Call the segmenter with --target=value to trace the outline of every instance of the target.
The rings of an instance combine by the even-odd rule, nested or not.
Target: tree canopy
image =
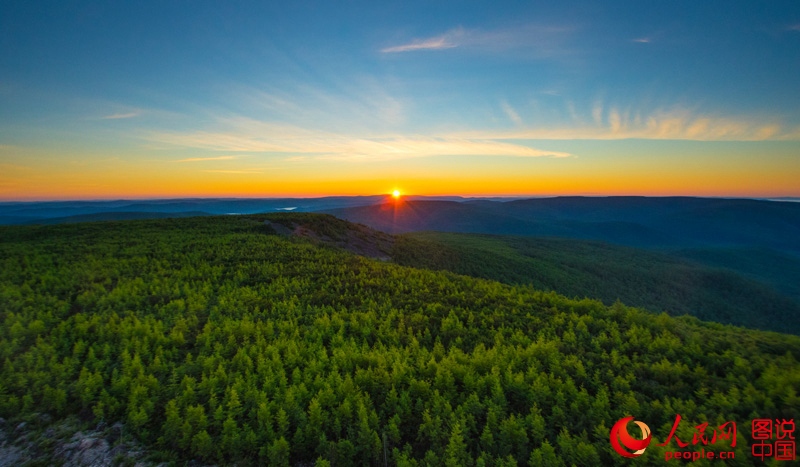
[[[600,465],[619,461],[608,442],[610,425],[627,414],[648,422],[656,437],[667,435],[678,412],[684,419],[716,425],[731,419],[745,426],[753,417],[792,418],[799,414],[800,338],[669,316],[592,300],[574,300],[552,293],[449,273],[416,269],[362,257],[304,239],[276,235],[263,222],[266,216],[223,216],[51,226],[0,228],[0,415],[13,418],[40,411],[57,416],[76,414],[87,420],[122,421],[143,441],[170,459],[258,465],[384,465]],[[664,449],[653,444],[639,461],[661,465]],[[750,462],[748,441],[741,428],[736,461]]]

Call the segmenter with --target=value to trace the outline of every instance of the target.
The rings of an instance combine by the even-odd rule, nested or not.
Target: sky
[[[406,194],[482,196],[609,195],[771,197],[800,195],[800,1],[704,1],[510,2],[434,1],[369,2],[169,1],[6,1],[0,4],[0,201],[196,197],[270,197],[380,194],[397,189]]]

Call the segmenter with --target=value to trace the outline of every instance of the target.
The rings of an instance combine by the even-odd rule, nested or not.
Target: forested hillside
[[[800,302],[782,291],[792,292],[791,277],[800,280],[800,271],[793,271],[790,257],[768,252],[731,251],[729,256],[715,250],[688,250],[676,255],[583,240],[427,232],[400,235],[394,245],[392,257],[400,264],[454,272],[514,284],[528,284],[539,290],[552,290],[569,297],[601,299],[608,306],[619,299],[624,303],[658,312],[665,311],[673,315],[689,314],[701,319],[767,330],[800,333]],[[754,277],[732,270],[738,266],[743,269],[752,264],[759,264],[761,273]],[[720,267],[706,266],[688,258],[710,262],[716,259]]]
[[[87,423],[120,421],[162,459],[245,465],[577,465],[615,465],[622,460],[608,445],[609,429],[619,418],[629,414],[650,424],[656,442],[663,442],[678,412],[687,422],[677,432],[682,439],[692,439],[693,425],[737,420],[736,463],[762,464],[750,455],[748,424],[753,417],[794,419],[800,411],[800,338],[678,318],[590,300],[573,300],[532,288],[407,267],[362,257],[308,238],[280,235],[256,215],[0,228],[0,416],[17,421],[41,411],[57,418],[75,414]],[[664,449],[652,443],[636,464],[663,465]],[[271,222],[292,223],[292,216],[270,216]]]
[[[449,201],[405,201],[365,206],[333,209],[326,211],[338,217],[363,224],[388,233],[435,231],[508,235],[545,236],[598,240],[623,245],[646,248],[723,248],[740,247],[767,249],[796,256],[800,255],[800,203],[745,199],[726,199],[683,197],[564,197],[529,199],[498,202],[480,200],[460,203]]]
[[[704,249],[689,249],[676,251],[671,254],[707,265],[729,269],[771,285],[782,293],[797,300],[800,300],[800,256],[782,253],[767,249],[745,248],[708,248]]]

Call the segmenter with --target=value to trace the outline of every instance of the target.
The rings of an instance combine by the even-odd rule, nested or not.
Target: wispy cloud
[[[523,122],[521,118],[514,108],[505,100],[501,102],[501,106],[503,110],[510,120],[519,126],[523,126]]]
[[[798,24],[791,25],[786,29],[790,31],[795,31],[800,32],[800,23],[796,23]]]
[[[556,55],[565,51],[563,44],[574,28],[531,24],[493,30],[467,29],[459,27],[450,30],[442,34],[426,38],[419,38],[403,44],[382,48],[381,53],[397,53],[430,50],[441,50],[461,47],[479,50],[497,51],[520,48],[534,51],[536,56],[541,57]]]
[[[647,37],[639,37],[641,38],[636,38],[632,40],[632,42],[639,43],[649,43],[651,42],[651,38]]]
[[[178,147],[231,152],[235,151],[242,152],[289,154],[295,157],[310,157],[322,159],[374,161],[450,155],[482,156],[533,157],[567,157],[568,153],[536,149],[520,144],[474,138],[409,135],[367,136],[348,135],[255,121],[248,119],[231,119],[220,122],[225,131],[193,132],[151,132],[143,136],[151,141]]]
[[[461,27],[448,32],[442,35],[425,39],[418,39],[406,44],[384,48],[380,52],[387,53],[395,53],[425,50],[436,50],[453,48],[459,46],[464,35],[464,31]]]
[[[404,123],[406,119],[406,103],[401,95],[403,86],[395,86],[391,80],[382,80],[368,76],[349,77],[335,76],[330,78],[336,91],[299,82],[283,88],[243,86],[238,84],[233,84],[220,91],[225,97],[226,104],[242,115],[257,115],[261,118],[301,126],[318,126],[350,128],[366,123],[371,127],[382,124],[391,127]],[[206,110],[211,116],[218,115],[214,110]],[[335,120],[330,117],[336,115]]]
[[[583,119],[579,116],[574,102],[568,99],[565,103],[567,113],[574,124],[582,124]]]
[[[208,157],[192,158],[188,158],[174,161],[177,162],[198,162],[209,161],[230,160],[235,159],[239,156],[227,155],[225,156]]]
[[[634,112],[629,109],[623,111],[615,107],[604,107],[601,101],[597,101],[590,110],[594,125],[579,124],[548,128],[529,128],[504,131],[454,133],[454,137],[480,138],[486,140],[520,140],[553,139],[567,140],[580,139],[614,140],[623,139],[682,140],[705,141],[737,141],[800,140],[800,127],[786,127],[776,120],[760,119],[741,117],[723,117],[693,113],[687,110],[678,109],[657,111],[644,116],[639,112]]]
[[[516,157],[569,157],[570,153],[541,150],[517,144],[498,141],[466,138],[440,137],[400,137],[376,139],[361,139],[350,141],[323,157],[327,159],[350,160],[384,160],[439,156],[493,156]]]
[[[616,109],[611,109],[608,114],[608,122],[609,128],[612,133],[618,133],[622,129],[623,121],[619,111]]]
[[[593,120],[597,126],[602,125],[603,115],[603,105],[602,101],[598,100],[594,104],[591,111]]]
[[[214,123],[201,130],[173,131],[154,130],[138,134],[142,138],[163,148],[199,149],[220,154],[181,159],[175,162],[226,161],[261,153],[284,162],[327,160],[356,161],[381,161],[440,156],[569,157],[569,153],[532,147],[526,140],[568,140],[585,139],[608,140],[631,139],[713,141],[800,140],[800,127],[783,125],[779,119],[722,116],[697,112],[678,107],[652,110],[618,107],[598,99],[582,110],[571,101],[567,101],[567,121],[549,126],[529,126],[513,106],[503,99],[499,106],[516,128],[505,130],[472,130],[459,132],[403,133],[383,133],[367,130],[323,130],[314,125],[299,125],[269,122],[243,117],[217,117]],[[239,167],[218,167],[219,173],[255,173],[262,169],[243,169]]]
[[[107,120],[111,120],[124,119],[133,118],[141,115],[141,111],[134,111],[132,112],[122,113],[118,113],[107,115],[100,118]]]

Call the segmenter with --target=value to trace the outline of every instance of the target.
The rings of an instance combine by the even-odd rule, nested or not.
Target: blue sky
[[[0,169],[0,199],[125,196],[339,194],[370,192],[385,184],[410,186],[406,191],[459,194],[647,193],[637,182],[668,167],[656,193],[800,195],[788,175],[800,175],[800,2],[342,2],[38,2],[7,1],[0,9]],[[682,185],[681,164],[695,180],[720,177],[717,191]],[[528,186],[520,173],[541,181]],[[150,192],[140,187],[145,179],[152,179]],[[744,173],[754,174],[758,180],[742,180]],[[495,182],[480,179],[488,170]]]

